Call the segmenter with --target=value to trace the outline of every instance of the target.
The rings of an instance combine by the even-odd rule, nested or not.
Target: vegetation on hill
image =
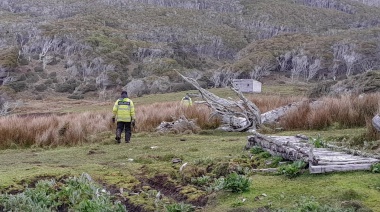
[[[86,96],[93,96],[106,90],[126,88],[132,90],[131,94],[138,95],[185,90],[189,89],[175,73],[175,69],[195,78],[204,86],[225,87],[232,78],[253,78],[259,80],[275,72],[284,72],[291,81],[310,81],[345,77],[371,69],[379,68],[379,31],[380,10],[373,1],[297,0],[218,1],[214,0],[197,1],[167,0],[162,1],[122,0],[98,0],[94,1],[82,0],[49,1],[45,0],[5,0],[0,3],[0,16],[2,20],[0,30],[0,46],[3,50],[0,56],[0,78],[1,86],[7,86],[18,92],[28,92],[29,96],[41,97],[50,92],[62,93],[73,98],[82,98]]]

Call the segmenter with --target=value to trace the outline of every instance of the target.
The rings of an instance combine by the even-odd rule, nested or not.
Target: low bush
[[[95,184],[91,179],[88,174],[83,174],[79,177],[73,177],[66,180],[62,183],[58,183],[54,180],[45,180],[37,182],[36,187],[34,188],[28,188],[23,192],[15,195],[7,194],[0,195],[0,206],[6,211],[56,211],[60,210],[67,211],[101,211],[114,212],[112,211],[123,212],[127,209],[119,202],[112,202],[109,192]]]
[[[211,182],[211,178],[208,176],[200,176],[202,177],[192,178],[191,179],[191,183],[198,186],[204,186],[210,183]]]
[[[80,99],[84,99],[84,96],[80,94],[73,94],[75,95],[71,95],[66,98],[72,99],[76,99],[79,100]]]
[[[329,205],[322,204],[318,202],[313,198],[303,198],[299,201],[298,201],[294,208],[288,211],[296,212],[352,212],[357,211],[355,208],[351,207],[340,207],[342,208],[333,207]],[[284,212],[285,212],[289,210],[284,210]]]
[[[238,193],[248,191],[250,190],[251,180],[248,178],[242,175],[238,175],[237,173],[231,173],[225,178],[224,182],[223,189],[233,191],[231,192]]]
[[[14,81],[16,82],[12,82],[7,85],[12,88],[15,92],[19,92],[23,91],[27,89],[27,83],[23,81]]]
[[[321,148],[325,147],[325,140],[324,142],[322,138],[318,136],[317,138],[310,138],[309,142],[316,148]]]
[[[56,84],[55,90],[56,92],[65,93],[72,93],[79,84],[79,82],[74,79],[71,79],[65,82]]]
[[[250,149],[250,152],[253,154],[258,154],[264,152],[264,150],[260,147],[254,147]]]
[[[45,91],[47,88],[46,84],[38,84],[40,85],[36,85],[35,88],[36,91],[41,92]]]
[[[34,69],[35,72],[43,72],[44,70],[42,66],[36,66]]]
[[[282,174],[290,178],[293,178],[298,176],[302,173],[302,169],[305,168],[306,164],[304,161],[296,161],[291,164],[285,165],[278,168],[280,174]]]
[[[26,82],[31,83],[35,83],[39,81],[39,75],[33,72],[27,72],[26,75]]]
[[[56,72],[53,72],[49,73],[48,77],[49,75],[49,79],[50,77],[52,79],[57,77],[57,73]]]
[[[165,208],[166,212],[190,212],[195,211],[195,207],[189,204],[187,204],[182,202],[180,203],[174,203],[166,205],[165,204]]]
[[[374,173],[380,173],[380,163],[376,163],[371,166],[371,171]]]

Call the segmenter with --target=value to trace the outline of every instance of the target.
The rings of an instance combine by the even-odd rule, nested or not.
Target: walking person
[[[192,106],[192,100],[189,95],[188,92],[181,100],[181,105],[186,107],[191,106]]]
[[[120,143],[122,131],[125,130],[125,143],[129,143],[131,138],[132,130],[131,128],[135,125],[135,112],[134,105],[132,100],[128,98],[128,94],[127,91],[122,91],[121,94],[121,98],[118,99],[115,103],[113,107],[113,115],[112,119],[113,123],[117,123],[116,135],[115,140],[116,138],[117,143]]]

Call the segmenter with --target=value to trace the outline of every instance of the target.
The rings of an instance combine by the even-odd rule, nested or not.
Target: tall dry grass
[[[116,125],[111,122],[112,113],[111,109],[107,112],[88,112],[63,115],[27,116],[22,117],[18,116],[9,116],[0,118],[0,148],[7,148],[13,146],[19,146],[23,147],[34,146],[45,146],[76,145],[91,141],[90,136],[95,135],[100,132],[108,131],[115,132]],[[188,119],[195,119],[198,126],[204,129],[216,128],[221,123],[216,119],[209,119],[211,110],[206,105],[200,105],[189,107],[182,107],[177,103],[155,103],[155,104],[136,107],[137,132],[153,132],[162,121],[170,122],[175,120],[181,116],[185,116]]]
[[[114,132],[116,125],[111,123],[112,114],[111,110],[103,112],[89,112],[63,115],[33,116],[26,117],[10,116],[0,118],[0,148],[5,148],[15,145],[24,147],[31,146],[43,146],[76,145],[91,141],[90,137],[100,132],[109,131]],[[342,128],[364,126],[368,125],[369,120],[378,112],[379,108],[380,94],[369,94],[362,96],[344,96],[337,98],[331,98],[325,97],[311,104],[305,103],[295,110],[289,112],[281,119],[280,124],[284,129],[290,130],[299,129],[303,130],[316,129],[324,129],[334,125]],[[190,107],[181,107],[178,102],[168,102],[164,103],[157,103],[149,105],[136,106],[137,132],[153,132],[162,121],[171,122],[184,115],[187,119],[192,119],[196,120],[196,124],[202,129],[216,129],[220,124],[220,120],[216,119],[210,119],[211,110],[205,105],[197,105]],[[261,96],[252,98],[252,100],[260,109],[263,112],[294,102],[305,100],[301,97],[287,97],[273,96],[265,97]],[[373,135],[378,136],[373,131]]]
[[[265,113],[266,112],[280,107],[294,102],[299,102],[305,100],[306,100],[306,98],[301,96],[281,96],[277,95],[263,96],[259,95],[261,96],[254,96],[247,98],[251,101],[256,104],[257,107],[259,108],[261,113]]]
[[[13,145],[25,147],[30,146],[47,146],[70,145],[74,145],[81,144],[88,141],[89,136],[101,132],[110,130],[112,127],[110,120],[110,116],[106,113],[95,113],[88,112],[80,114],[69,114],[60,116],[56,115],[40,116],[27,116],[23,117],[13,116],[9,116],[0,118],[0,148],[6,148]]]
[[[331,126],[334,126],[342,128],[361,127],[366,126],[366,120],[373,117],[378,111],[380,98],[380,94],[375,93],[360,96],[354,95],[346,95],[334,98],[332,97],[325,97],[311,104],[306,103],[294,110],[289,112],[281,119],[280,124],[284,129],[291,130],[297,129],[302,130],[316,129],[317,130],[325,129]]]
[[[156,127],[163,121],[169,122],[173,121],[182,116],[184,116],[188,119],[194,119],[199,127],[202,129],[208,129],[217,128],[220,124],[219,120],[214,118],[210,119],[210,115],[211,111],[207,106],[203,105],[199,105],[188,107],[182,107],[179,103],[175,102],[169,102],[167,103],[157,103],[150,105],[144,105],[136,108],[136,118],[138,123],[137,127],[139,131],[146,131],[150,132],[155,131]]]

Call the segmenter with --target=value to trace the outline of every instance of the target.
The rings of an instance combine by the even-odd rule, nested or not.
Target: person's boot
[[[116,131],[116,135],[115,139],[117,143],[118,143],[122,142],[120,141],[121,137],[121,131],[119,130]]]
[[[130,141],[128,140],[125,141],[126,143],[130,143]]]

